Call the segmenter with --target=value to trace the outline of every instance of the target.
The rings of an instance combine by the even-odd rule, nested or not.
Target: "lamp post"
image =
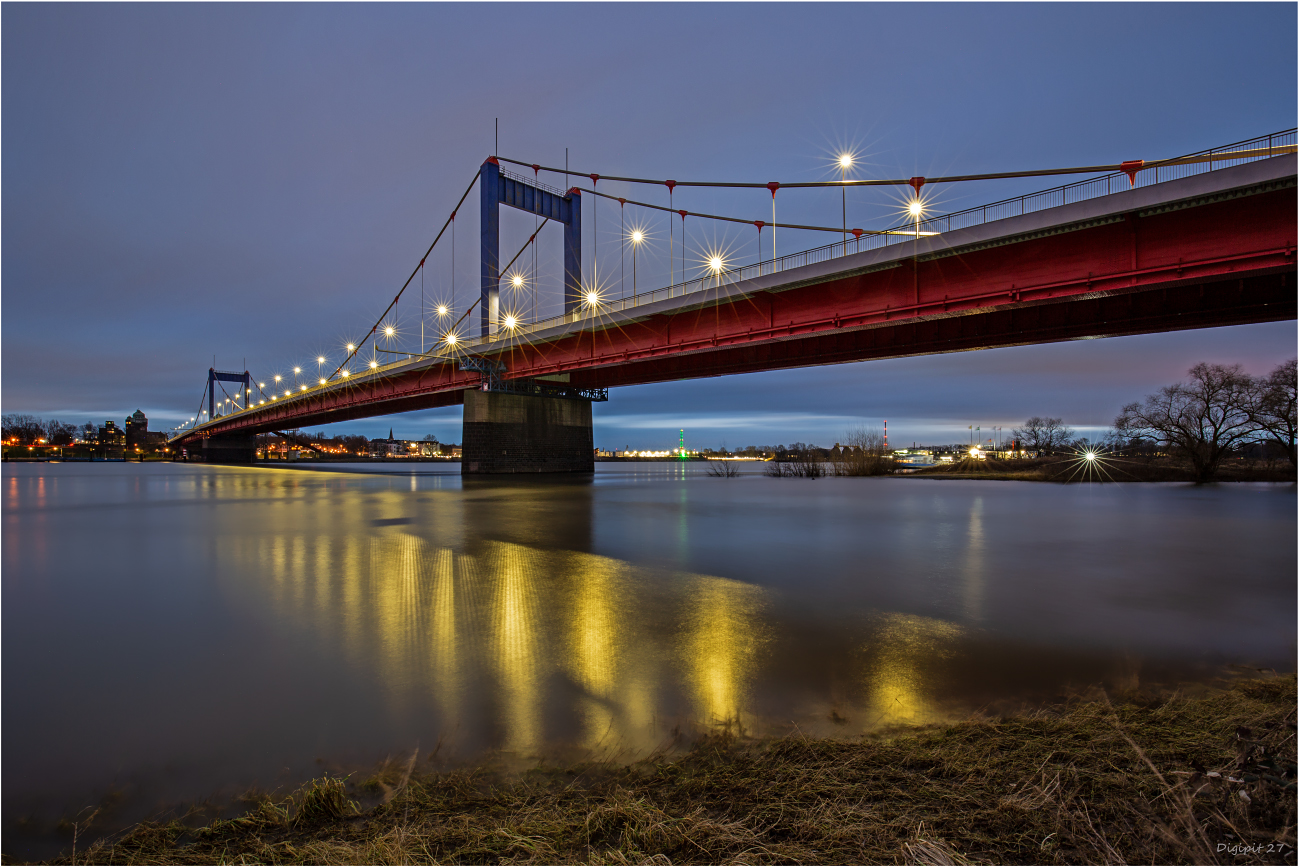
[[[637,293],[637,251],[644,238],[643,232],[639,230],[634,230],[631,234],[631,240],[633,244],[634,278],[634,298]]]
[[[720,276],[724,268],[724,263],[721,257],[717,255],[712,255],[708,262],[709,273],[717,278],[716,285],[720,288],[721,283]]]
[[[847,255],[847,230],[846,207],[846,187],[845,183],[847,170],[852,166],[853,158],[850,153],[843,153],[839,159],[839,165],[841,169],[842,209],[842,231],[843,249],[844,255]]]

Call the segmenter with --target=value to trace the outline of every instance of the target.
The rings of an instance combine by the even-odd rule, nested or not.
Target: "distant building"
[[[125,432],[116,426],[113,421],[109,420],[104,425],[98,429],[98,436],[95,450],[96,456],[108,459],[123,459],[126,442]]]
[[[138,408],[132,415],[125,420],[125,439],[124,443],[126,451],[130,453],[147,450],[148,442],[148,419]]]
[[[936,461],[932,450],[917,448],[894,450],[893,457],[895,464],[902,468],[910,467],[917,468],[935,465]]]
[[[460,447],[444,445],[432,440],[396,440],[391,429],[388,438],[370,440],[370,457],[389,458],[460,457]]]

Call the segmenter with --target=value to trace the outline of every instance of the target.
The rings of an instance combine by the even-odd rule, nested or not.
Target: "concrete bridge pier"
[[[207,437],[187,447],[187,456],[189,460],[200,460],[207,463],[253,463],[256,459],[256,434],[228,435]]]
[[[467,390],[464,395],[461,475],[536,473],[594,473],[594,465],[591,401],[560,397]]]

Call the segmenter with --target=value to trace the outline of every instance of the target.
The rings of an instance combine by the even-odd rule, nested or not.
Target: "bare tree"
[[[1075,438],[1075,431],[1064,424],[1061,418],[1042,417],[1034,416],[1027,420],[1024,427],[1013,429],[1012,436],[1019,441],[1021,450],[1031,452],[1038,458],[1068,448]]]
[[[5,414],[0,422],[3,428],[3,439],[7,441],[15,437],[23,444],[31,444],[46,436],[45,425],[42,419],[26,414]]]
[[[1276,367],[1269,375],[1254,380],[1247,408],[1249,419],[1266,441],[1272,441],[1282,448],[1291,464],[1295,467],[1297,460],[1297,360],[1294,358]]]
[[[891,474],[895,469],[893,458],[888,452],[883,435],[878,429],[859,427],[846,433],[845,444],[839,460],[833,464],[834,475],[853,476],[867,476]]]
[[[738,468],[733,460],[709,461],[708,475],[715,477],[731,478],[738,477],[740,473]]]
[[[779,445],[774,461],[769,462],[766,474],[770,476],[781,477],[819,478],[827,474],[818,449],[797,442],[787,449]]]
[[[78,429],[76,425],[64,423],[56,420],[52,420],[45,425],[46,441],[53,445],[71,445],[75,439]]]
[[[1149,438],[1183,455],[1191,462],[1198,482],[1205,482],[1212,479],[1222,458],[1237,446],[1253,437],[1257,429],[1250,419],[1249,409],[1254,383],[1237,365],[1228,366],[1200,363],[1189,371],[1190,381],[1161,388],[1159,392],[1124,407],[1115,421],[1115,428],[1122,436]]]

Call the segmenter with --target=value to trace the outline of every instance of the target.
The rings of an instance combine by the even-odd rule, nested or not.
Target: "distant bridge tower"
[[[249,372],[237,373],[217,371],[210,367],[207,387],[209,408],[208,416],[209,420],[215,419],[215,390],[217,381],[240,383],[242,389],[241,400],[246,407],[251,397],[251,376]]]
[[[581,193],[574,187],[563,195],[513,177],[503,177],[497,159],[490,156],[480,169],[481,223],[481,288],[480,311],[481,336],[486,337],[497,330],[500,315],[499,298],[501,276],[499,216],[499,205],[507,205],[563,224],[564,312],[569,314],[582,303],[581,245]]]

